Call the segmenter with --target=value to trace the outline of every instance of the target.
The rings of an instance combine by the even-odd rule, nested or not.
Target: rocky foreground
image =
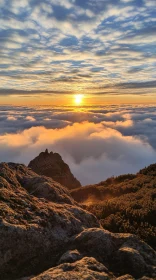
[[[156,253],[151,247],[134,235],[128,234],[115,234],[103,229],[94,215],[81,208],[73,199],[67,190],[58,183],[47,177],[39,176],[24,165],[9,163],[10,164],[2,163],[0,166],[0,279],[7,280],[21,279],[46,280],[54,279],[61,280],[79,280],[83,279],[87,280],[98,279],[102,280],[107,279],[129,280],[132,279],[155,279],[156,275]]]

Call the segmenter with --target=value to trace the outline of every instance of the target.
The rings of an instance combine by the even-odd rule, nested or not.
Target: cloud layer
[[[47,148],[50,150],[60,153],[65,161],[69,164],[75,176],[84,184],[96,183],[113,175],[118,175],[124,173],[137,172],[139,169],[156,161],[156,109],[153,105],[144,107],[140,106],[119,106],[93,107],[82,107],[80,112],[76,112],[74,107],[55,108],[45,107],[14,107],[0,106],[0,155],[1,161],[13,161],[28,164],[31,159]]]

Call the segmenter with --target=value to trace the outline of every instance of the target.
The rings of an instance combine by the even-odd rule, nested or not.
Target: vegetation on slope
[[[96,215],[99,220],[104,228],[114,232],[131,233],[136,234],[154,248],[156,248],[156,163],[150,166],[141,170],[138,174],[134,175],[131,174],[119,176],[115,178],[110,178],[105,181],[93,186],[87,186],[83,188],[75,190],[71,192],[72,196],[79,202],[83,204],[86,209]]]

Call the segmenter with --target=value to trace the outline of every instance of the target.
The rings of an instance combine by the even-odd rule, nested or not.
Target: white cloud
[[[16,121],[18,119],[14,116],[8,116],[7,119],[9,121]]]

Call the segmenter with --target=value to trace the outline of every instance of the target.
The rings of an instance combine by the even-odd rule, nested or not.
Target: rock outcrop
[[[97,219],[91,214],[79,207],[76,202],[72,199],[67,190],[58,183],[47,177],[43,177],[36,174],[23,165],[8,163],[10,164],[0,164],[0,275],[1,279],[8,279],[12,280],[18,277],[35,274],[44,270],[56,264],[62,254],[68,248],[72,236],[80,232],[85,228],[99,226]]]
[[[3,163],[0,166],[0,279],[7,280],[21,279],[46,280],[55,279],[60,280],[103,279],[116,279],[120,280],[148,278],[154,279],[156,276],[155,265],[156,267],[156,254],[153,249],[134,235],[128,234],[114,234],[102,229],[96,217],[80,207],[69,194],[68,190],[50,178],[38,175],[23,165],[10,163],[7,164]]]
[[[28,167],[29,167],[36,173],[40,175],[48,176],[49,177],[63,185],[69,189],[72,189],[77,188],[81,186],[80,182],[75,178],[71,172],[69,167],[63,160],[61,156],[57,153],[50,152],[50,154],[47,149],[45,152],[41,152],[38,156],[29,163]]]

